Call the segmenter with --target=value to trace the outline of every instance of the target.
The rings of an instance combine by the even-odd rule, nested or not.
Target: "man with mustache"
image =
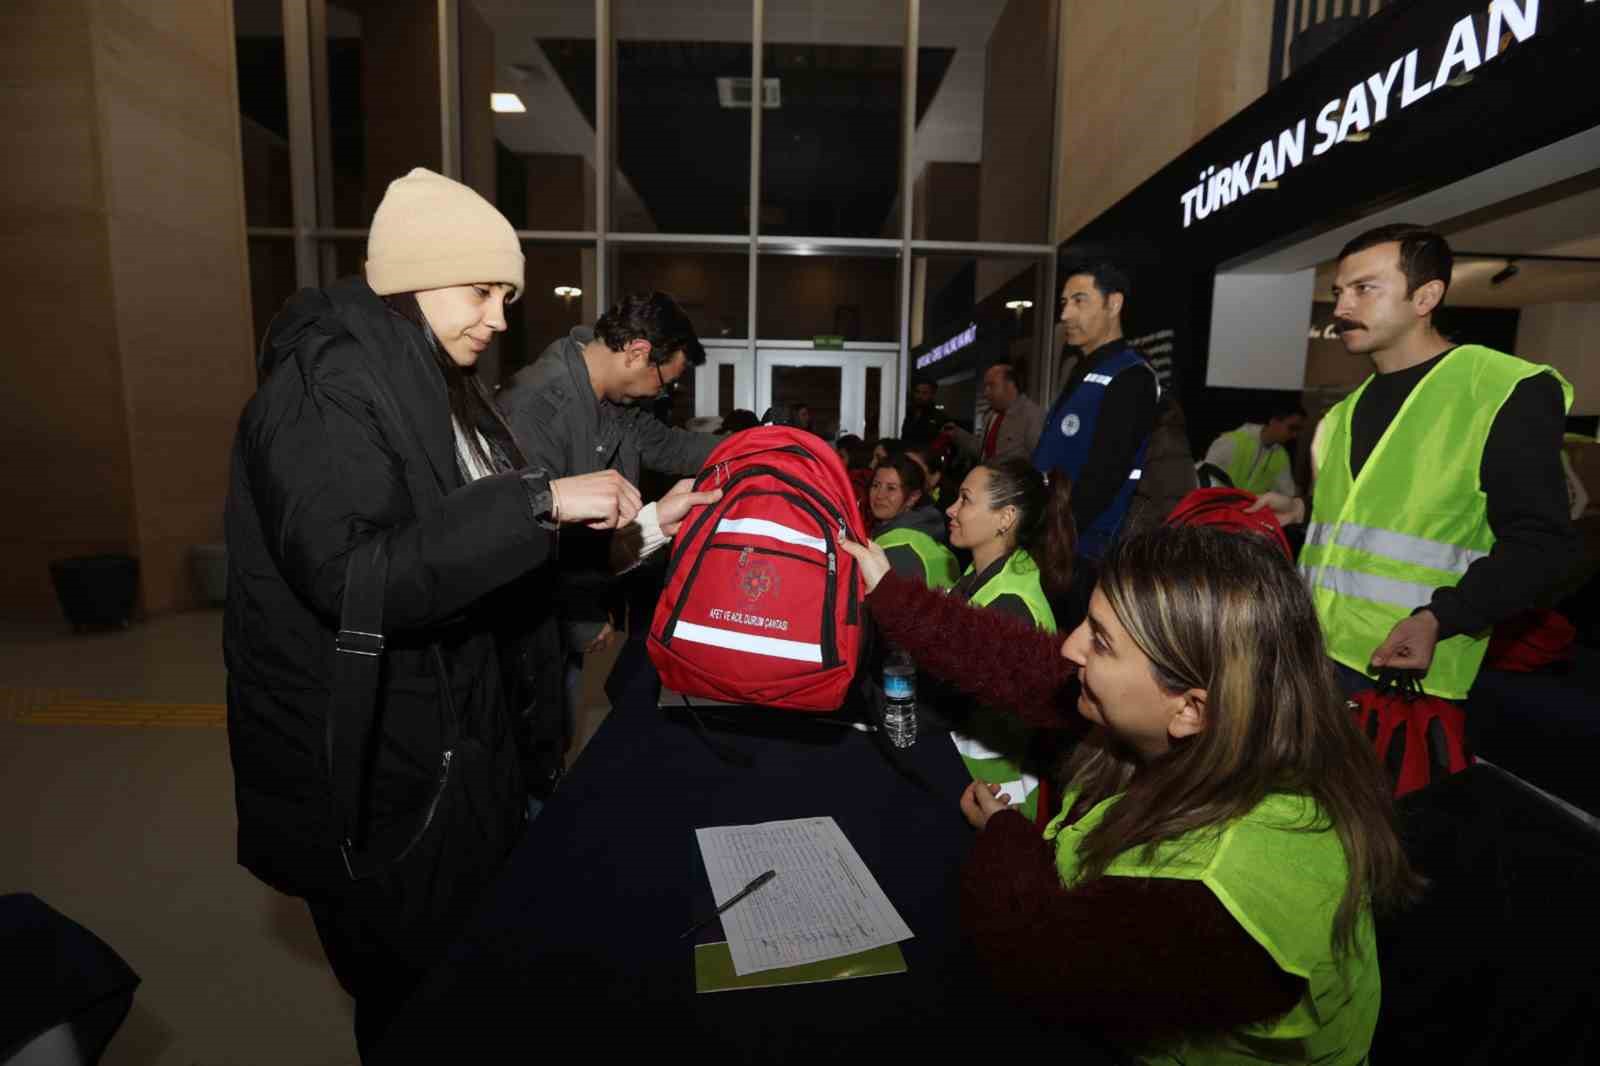
[[[1421,671],[1428,694],[1464,700],[1479,670],[1493,625],[1536,603],[1565,577],[1577,559],[1577,538],[1567,513],[1560,449],[1572,388],[1554,369],[1476,345],[1456,345],[1436,328],[1434,318],[1450,283],[1453,255],[1442,237],[1420,226],[1398,224],[1377,228],[1353,239],[1341,252],[1333,291],[1336,327],[1348,352],[1370,356],[1376,372],[1324,417],[1311,447],[1316,492],[1310,501],[1267,492],[1252,509],[1268,506],[1284,525],[1310,518],[1301,560],[1342,685],[1350,692],[1371,686],[1368,670],[1383,667]]]

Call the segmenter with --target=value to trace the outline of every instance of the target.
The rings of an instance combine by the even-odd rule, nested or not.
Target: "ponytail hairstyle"
[[[507,422],[473,368],[463,368],[454,362],[438,341],[413,291],[382,296],[389,311],[421,330],[435,365],[442,375],[446,387],[450,412],[454,422],[460,426],[468,447],[486,470],[499,471],[501,464],[491,455],[485,453],[479,433],[499,452],[511,470],[526,466],[526,460]]]
[[[1070,507],[1071,484],[1066,472],[1056,469],[1047,480],[1028,460],[1018,457],[982,463],[989,473],[989,506],[992,511],[1014,505],[1017,509],[1017,546],[1028,551],[1040,568],[1041,585],[1049,597],[1064,597],[1070,588],[1076,551],[1077,533]]]

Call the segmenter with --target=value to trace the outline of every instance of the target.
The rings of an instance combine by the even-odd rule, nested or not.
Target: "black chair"
[[[0,986],[9,990],[0,1011],[0,1062],[96,1063],[127,1016],[139,978],[124,960],[98,937],[28,893],[0,895]]]
[[[1222,487],[1231,488],[1235,487],[1229,475],[1222,469],[1214,464],[1207,462],[1201,462],[1196,469],[1197,478],[1200,488],[1207,488]]]

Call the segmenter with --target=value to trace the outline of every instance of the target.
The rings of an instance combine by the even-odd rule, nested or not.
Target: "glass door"
[[[712,416],[726,416],[735,409],[752,410],[758,418],[764,412],[756,403],[755,363],[747,341],[704,340],[707,357],[706,365],[694,369],[694,412],[697,417]]]
[[[842,433],[852,433],[870,441],[892,433],[893,404],[897,393],[895,376],[898,348],[892,344],[852,344],[840,350],[816,350],[811,342],[758,342],[755,358],[755,399],[758,416],[776,404],[806,404],[813,412],[813,430],[828,440],[835,440]]]

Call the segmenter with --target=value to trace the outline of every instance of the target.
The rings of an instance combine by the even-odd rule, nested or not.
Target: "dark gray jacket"
[[[530,466],[546,470],[552,479],[615,469],[637,487],[642,466],[669,475],[687,476],[698,472],[720,438],[666,426],[643,407],[597,400],[582,351],[595,338],[592,329],[580,327],[550,344],[538,359],[518,372],[496,398]],[[609,613],[606,601],[609,586],[609,535],[593,535],[581,529],[563,532],[560,549],[562,564],[553,594],[568,625],[568,646],[580,646],[597,633]]]
[[[642,465],[669,475],[685,476],[697,473],[720,438],[665,426],[641,406],[615,404],[596,398],[581,351],[595,338],[591,329],[580,327],[549,345],[539,358],[516,374],[497,399],[531,467],[543,467],[554,478],[580,475],[613,468],[637,486]]]

